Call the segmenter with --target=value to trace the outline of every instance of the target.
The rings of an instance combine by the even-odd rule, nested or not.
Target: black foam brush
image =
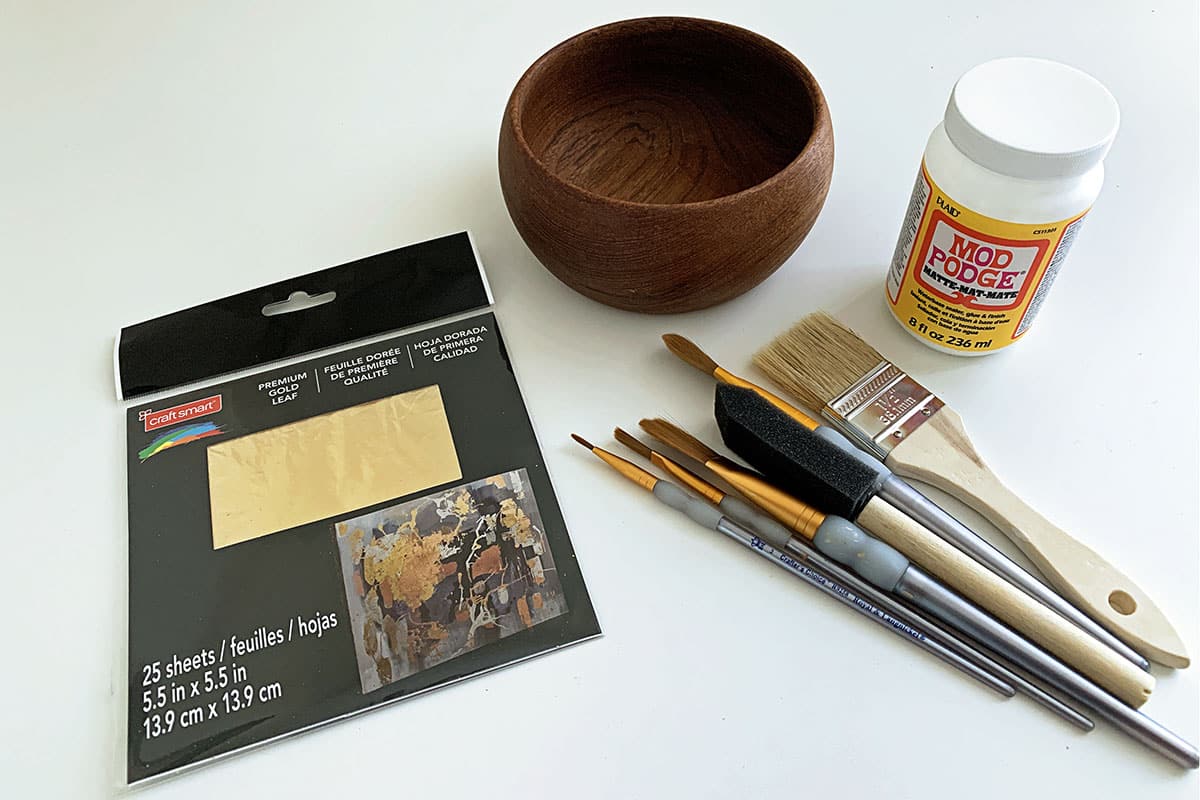
[[[718,384],[715,391],[715,417],[725,444],[781,488],[827,513],[854,520],[877,493],[890,473],[882,464],[856,449],[846,439],[844,445],[835,442],[825,432],[839,435],[825,427],[810,431],[751,390],[727,384]]]

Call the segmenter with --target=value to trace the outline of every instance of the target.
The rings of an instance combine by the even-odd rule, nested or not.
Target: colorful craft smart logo
[[[142,462],[167,449],[224,433],[221,427],[210,421],[186,425],[166,431],[159,435],[146,447],[139,451],[138,456]]]
[[[186,423],[161,432],[146,447],[139,451],[138,456],[142,462],[167,449],[223,433],[222,427],[211,421],[197,422],[190,421],[219,412],[222,406],[222,395],[216,395],[157,411],[147,409],[139,412],[139,419],[143,422],[145,431],[150,432],[178,423]]]

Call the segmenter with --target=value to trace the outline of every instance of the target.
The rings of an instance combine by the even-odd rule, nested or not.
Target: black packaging
[[[599,627],[492,308],[490,293],[468,235],[462,232],[191,308],[122,330],[117,348],[118,388],[132,403],[126,412],[129,518],[128,781],[134,784],[598,635]],[[326,303],[268,317],[262,309],[299,293]],[[212,384],[214,377],[249,368],[255,371]],[[198,387],[167,397],[161,392],[200,382]]]

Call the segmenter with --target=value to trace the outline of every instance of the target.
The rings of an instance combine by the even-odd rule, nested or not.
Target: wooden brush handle
[[[1134,709],[1145,703],[1154,689],[1154,678],[1079,628],[937,536],[885,501],[873,497],[856,520],[858,524],[908,557],[911,561],[972,602],[1087,677]]]
[[[1052,524],[1001,483],[976,452],[957,413],[945,406],[890,453],[885,463],[897,474],[911,477],[941,489],[981,513],[1018,546],[1060,594],[1144,656],[1166,667],[1185,668],[1190,662],[1184,644],[1172,625],[1142,589],[1098,554]]]

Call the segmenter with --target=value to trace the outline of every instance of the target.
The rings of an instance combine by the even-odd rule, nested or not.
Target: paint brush
[[[642,420],[642,427],[651,435],[705,465],[786,526],[810,540],[815,531],[814,522],[823,516],[813,506],[799,500],[787,490],[803,492],[806,499],[812,497],[809,489],[819,490],[824,508],[871,531],[979,605],[1030,638],[1135,708],[1145,703],[1153,689],[1154,679],[1050,611],[925,530],[918,524],[870,494],[870,482],[861,482],[852,462],[841,463],[836,448],[816,442],[806,443],[817,452],[804,460],[812,472],[802,484],[783,487],[724,458],[698,440],[665,420]],[[729,446],[764,472],[785,472],[775,463],[766,463],[763,452],[789,466],[795,442],[786,438],[787,427],[770,428],[760,420],[754,427],[729,433],[730,419],[718,405],[718,423]],[[718,386],[718,398],[726,394],[755,395],[737,387]],[[768,423],[789,418],[775,411],[775,417],[764,414]],[[775,439],[786,442],[784,448],[776,449]]]
[[[796,436],[801,439],[818,436],[830,442],[876,473],[876,490],[881,497],[1004,578],[1081,628],[1144,670],[1150,669],[1148,661],[1094,620],[1054,591],[894,473],[887,464],[854,444],[837,430],[820,422],[771,392],[722,368],[693,342],[676,334],[666,334],[662,338],[668,349],[683,361],[720,382],[752,391],[797,423]]]
[[[792,526],[795,532],[812,541],[821,552],[851,567],[863,577],[881,588],[894,580],[891,589],[939,619],[1104,717],[1132,738],[1182,767],[1193,769],[1200,765],[1200,756],[1194,746],[1132,708],[1010,628],[933,579],[887,543],[870,537],[844,518],[829,517],[776,489],[774,493],[750,498],[782,522],[780,514],[789,519],[806,520],[804,529]],[[654,437],[702,463],[740,490],[743,480],[752,493],[760,491],[766,480],[721,456],[693,437],[665,420],[642,420],[641,426]],[[1048,615],[1048,610],[1005,583],[1002,584]],[[774,508],[781,494],[786,500],[777,514]],[[872,564],[871,570],[859,571],[858,564]],[[1143,675],[1123,659],[1119,662]],[[991,576],[969,558],[969,563]],[[824,526],[829,519],[835,520],[827,530]],[[1080,636],[1085,636],[1072,626],[1068,626]]]
[[[915,627],[895,617],[821,571],[782,552],[757,533],[706,502],[688,494],[675,484],[661,479],[609,451],[597,447],[573,433],[572,438],[628,479],[651,492],[660,502],[681,512],[705,527],[719,532],[773,561],[819,591],[923,649],[1005,697],[1013,696],[1014,688],[977,664],[953,651]],[[783,531],[785,539],[791,536]]]
[[[924,631],[961,656],[1063,716],[1071,723],[1086,730],[1092,729],[1090,721],[944,627],[904,605],[818,552],[806,541],[751,505],[728,494],[695,473],[652,448],[618,427],[614,431],[614,438],[675,478],[685,487],[716,506],[730,519],[746,528],[760,540],[803,561],[807,565],[915,629]]]
[[[1184,668],[1191,662],[1179,634],[1145,592],[1102,557],[1045,519],[1004,485],[984,463],[969,438],[960,417],[952,408],[830,315],[820,312],[808,315],[753,356],[755,365],[809,408],[821,409],[821,416],[900,475],[915,478],[943,490],[979,512],[1011,539],[1059,592],[1139,652],[1167,667]],[[900,507],[906,498],[898,497],[892,501]]]
[[[821,438],[797,435],[797,424],[751,391],[723,384],[716,388],[715,416],[725,444],[765,475],[781,494],[801,497],[818,505],[823,510],[851,520],[893,546],[933,575],[1135,708],[1145,703],[1153,689],[1154,678],[1045,606],[950,545],[878,497],[875,475]]]
[[[762,387],[732,373],[722,367],[696,344],[689,339],[678,334],[669,333],[661,335],[662,340],[669,351],[681,360],[699,371],[712,377],[717,381],[754,391],[784,413],[808,429],[817,429],[821,423],[793,405]]]

